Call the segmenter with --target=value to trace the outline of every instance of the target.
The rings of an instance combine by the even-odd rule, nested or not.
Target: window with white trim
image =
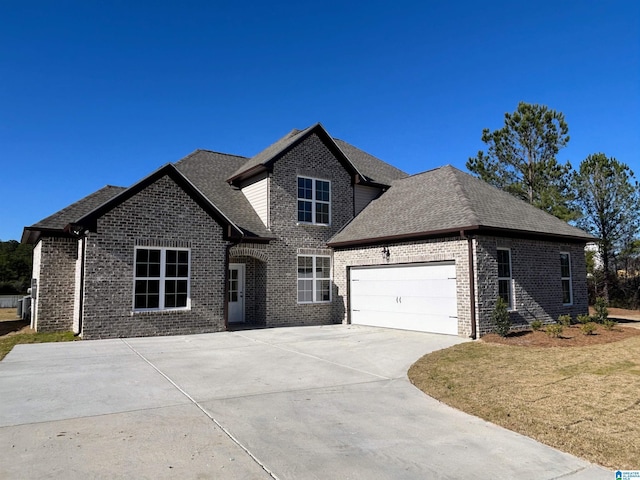
[[[135,247],[134,295],[133,305],[135,311],[182,309],[189,308],[190,304],[190,250],[186,249],[158,248],[149,248]]]
[[[562,299],[563,305],[570,305],[573,303],[572,292],[572,286],[571,265],[570,254],[567,252],[560,252],[560,259],[562,291]]]
[[[511,258],[511,253],[510,249],[499,249],[497,251],[498,275],[498,294],[505,302],[510,310],[513,309],[512,279]]]
[[[331,258],[327,256],[298,256],[297,263],[298,272],[297,276],[298,290],[298,303],[322,303],[331,301]]]
[[[298,222],[325,225],[330,225],[330,209],[331,185],[329,181],[316,179],[305,177],[297,177],[298,187]]]

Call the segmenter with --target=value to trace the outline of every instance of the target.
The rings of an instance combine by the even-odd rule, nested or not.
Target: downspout
[[[229,330],[228,314],[229,286],[229,276],[230,254],[230,250],[234,244],[228,243],[226,246],[225,262],[224,285],[224,291],[223,314],[225,326],[225,331]]]
[[[75,336],[81,336],[83,329],[83,311],[84,305],[85,273],[86,251],[86,242],[87,238],[85,234],[79,239],[82,243],[81,253],[82,257],[81,261],[80,276],[79,304],[78,319],[78,333],[75,334]]]
[[[470,304],[471,333],[470,338],[477,339],[476,318],[475,286],[475,271],[474,266],[473,243],[473,236],[467,236],[464,231],[461,231],[461,235],[463,239],[466,238],[468,242],[468,253],[469,275]]]

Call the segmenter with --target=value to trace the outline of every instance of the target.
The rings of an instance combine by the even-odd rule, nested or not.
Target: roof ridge
[[[468,211],[472,220],[472,224],[479,225],[480,223],[479,217],[475,209],[473,204],[470,200],[466,191],[463,187],[459,174],[466,175],[474,179],[476,178],[456,168],[449,164],[439,168],[442,169],[448,169],[453,177],[453,184],[457,191],[458,197],[461,202],[461,207]]]
[[[246,160],[249,158],[239,155],[231,154],[222,152],[212,151],[214,150],[202,149],[199,148],[188,154],[182,158],[174,162],[171,162],[171,164],[175,165],[194,156],[200,152],[204,152],[211,153],[228,156],[242,159]]]
[[[196,149],[193,153],[196,153],[201,151],[204,152],[211,153],[228,156],[235,157],[243,159],[247,159],[250,158],[243,155],[240,155],[222,152],[217,151],[208,149],[204,149],[198,148],[200,149]]]

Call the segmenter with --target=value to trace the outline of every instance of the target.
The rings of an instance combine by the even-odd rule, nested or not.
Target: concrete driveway
[[[407,382],[407,368],[424,353],[464,341],[455,337],[363,327],[338,325],[334,326],[256,330],[189,336],[112,340],[17,346],[0,364],[0,478],[63,478],[68,479],[113,478],[318,479],[566,479],[609,479],[613,473],[453,409],[426,396]]]

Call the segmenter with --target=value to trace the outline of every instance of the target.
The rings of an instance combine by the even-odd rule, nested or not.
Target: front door
[[[245,264],[229,264],[228,297],[228,323],[245,323],[245,305],[244,301],[245,279]]]

